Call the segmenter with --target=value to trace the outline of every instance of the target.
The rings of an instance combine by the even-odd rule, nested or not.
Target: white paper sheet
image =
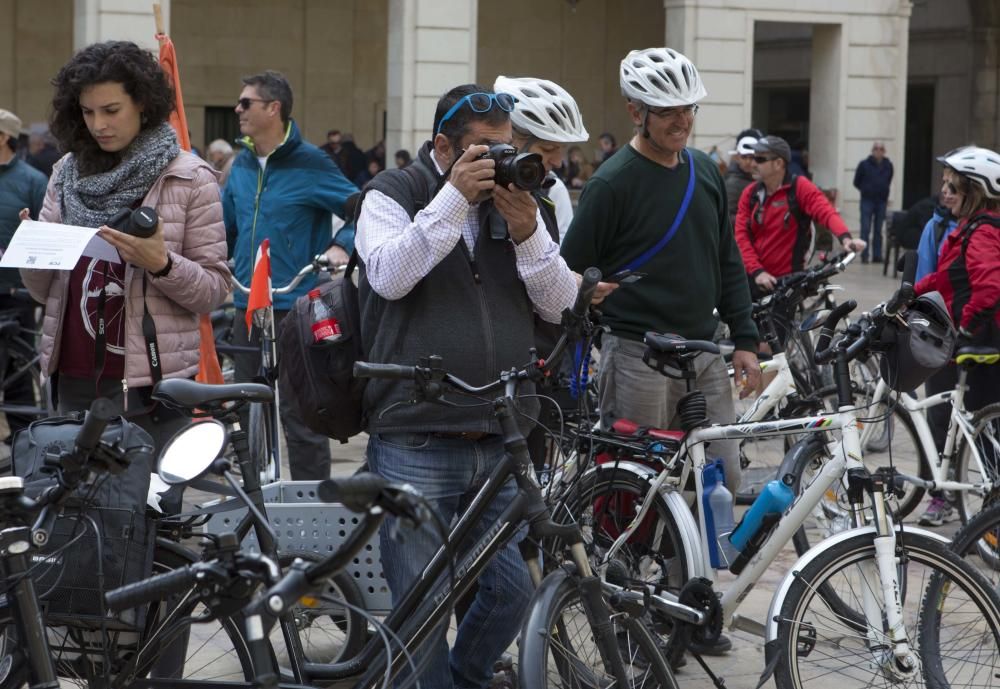
[[[82,255],[91,256],[116,263],[121,263],[117,250],[97,235],[97,228],[90,228],[29,220],[24,220],[19,226],[0,261],[0,267],[13,268],[26,268],[60,270],[73,270]]]

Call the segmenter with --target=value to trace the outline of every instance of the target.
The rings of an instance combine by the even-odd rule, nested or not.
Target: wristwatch
[[[168,259],[166,264],[164,268],[159,271],[149,273],[154,277],[160,278],[168,275],[171,269],[173,264],[172,257],[170,253],[168,253]]]

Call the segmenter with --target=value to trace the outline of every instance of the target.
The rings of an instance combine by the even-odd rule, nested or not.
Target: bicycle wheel
[[[899,473],[926,479],[931,478],[930,461],[918,437],[914,423],[908,410],[896,403],[888,414],[885,404],[874,405],[867,414],[868,418],[860,419],[862,448],[865,464],[872,469],[892,464]],[[921,503],[925,490],[907,481],[902,487],[902,496],[896,498],[895,516],[898,521],[902,521]]]
[[[938,541],[916,533],[900,534],[896,562],[905,633],[916,654],[917,666],[912,675],[901,671],[892,653],[885,613],[873,624],[859,624],[859,619],[846,619],[832,610],[819,590],[823,585],[834,589],[857,610],[864,610],[863,597],[884,610],[884,600],[878,580],[872,534],[866,531],[828,547],[798,572],[779,610],[776,654],[780,654],[775,676],[778,689],[812,686],[836,686],[841,689],[859,686],[989,686],[1000,657],[1000,600],[983,577]]]
[[[344,661],[354,656],[364,645],[367,639],[367,624],[363,616],[345,606],[345,602],[360,608],[364,606],[360,591],[351,576],[344,571],[328,578],[314,595],[303,599],[289,611],[302,659],[315,663],[332,663]],[[291,676],[289,650],[284,630],[277,625],[270,635],[270,639],[276,661],[284,676]],[[323,558],[319,554],[311,551],[290,550],[280,553],[279,564],[284,571],[298,558],[314,564]]]
[[[200,624],[191,624],[191,618],[204,614],[204,607],[191,601],[189,594],[150,604],[146,612],[146,622],[142,633],[96,631],[62,626],[46,628],[61,685],[96,686],[168,686],[180,679],[245,682],[253,680],[255,674],[240,624],[229,617]],[[196,555],[176,545],[158,542],[154,554],[153,575],[189,565],[198,560]],[[8,627],[2,635],[4,644],[17,643],[16,634]]]
[[[997,590],[1000,585],[1000,491],[995,490],[986,498],[984,509],[959,530],[953,537],[951,549],[977,569]]]
[[[955,473],[957,481],[968,483],[978,483],[988,479],[996,483],[1000,478],[1000,402],[981,408],[974,416],[972,422],[974,433],[971,445],[963,439],[955,460]],[[962,491],[957,494],[957,505],[961,521],[965,524],[982,510],[985,496],[984,491]],[[983,468],[982,472],[973,457],[973,447],[978,455]]]
[[[662,496],[657,497],[642,523],[614,556],[609,559],[609,548],[634,520],[650,487],[651,479],[645,479],[621,469],[602,468],[583,477],[573,493],[553,510],[553,520],[561,522],[575,521],[580,526],[594,569],[606,567],[608,580],[620,585],[649,584],[677,595],[687,580],[688,558],[677,524]],[[668,657],[677,661],[685,646],[675,637],[673,619],[654,611],[651,615],[654,631],[666,641]],[[546,543],[548,552],[562,552],[561,543]]]
[[[207,612],[202,604],[191,601],[191,591],[184,595],[151,604],[147,613],[146,631],[134,651],[139,655],[134,676],[139,677],[225,681],[250,681],[255,675],[239,617],[225,617],[205,623],[190,623]],[[180,568],[200,559],[197,555],[174,544],[158,541],[154,554],[153,575]]]
[[[591,627],[575,578],[565,577],[552,596],[535,596],[528,611],[520,645],[518,668],[520,686],[542,689],[554,688],[595,689],[606,687],[622,687],[604,661],[595,641],[596,632]],[[677,683],[656,642],[641,621],[629,615],[612,611],[611,620],[627,681],[624,686],[636,689],[676,689]]]

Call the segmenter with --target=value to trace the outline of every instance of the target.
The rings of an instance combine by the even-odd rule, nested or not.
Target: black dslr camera
[[[546,172],[541,155],[534,153],[518,153],[516,148],[508,144],[495,144],[490,146],[489,150],[479,158],[495,160],[495,183],[506,188],[511,184],[525,191],[537,191],[545,186]]]
[[[124,208],[111,217],[105,224],[124,233],[143,238],[151,237],[155,233],[159,218],[156,212],[153,208],[143,206],[135,210]]]

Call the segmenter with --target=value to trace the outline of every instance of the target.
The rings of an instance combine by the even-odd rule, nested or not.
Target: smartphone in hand
[[[631,284],[646,276],[646,273],[629,270],[623,270],[606,277],[603,281],[611,283],[624,284]]]

